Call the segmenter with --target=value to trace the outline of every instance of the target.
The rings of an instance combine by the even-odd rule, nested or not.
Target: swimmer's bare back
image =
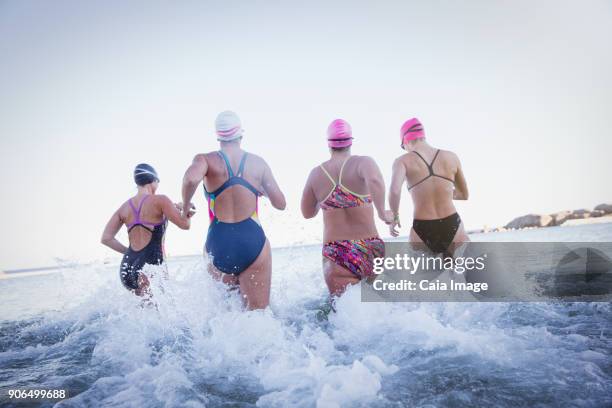
[[[312,169],[307,180],[302,197],[302,213],[307,218],[312,218],[318,214],[321,204],[328,198],[335,187],[335,183],[341,182],[343,187],[361,196],[368,196],[368,203],[360,206],[323,211],[324,227],[323,241],[327,242],[336,240],[370,238],[378,236],[374,219],[374,208],[382,219],[384,215],[384,182],[379,169],[374,160],[367,156],[355,156],[347,154],[335,153],[331,159]],[[342,178],[339,177],[342,168]],[[325,172],[329,172],[329,177]]]
[[[452,152],[434,148],[427,143],[423,136],[411,140],[407,140],[401,145],[407,152],[395,160],[393,167],[393,173],[389,196],[389,204],[394,214],[394,221],[390,228],[391,236],[398,236],[399,232],[395,226],[401,227],[399,212],[402,185],[406,182],[413,202],[413,221],[409,236],[410,242],[424,242],[433,253],[452,254],[456,243],[470,241],[465,232],[463,223],[454,205],[454,200],[467,200],[468,194],[467,185],[460,161],[457,155]]]
[[[460,161],[457,155],[451,151],[441,150],[420,142],[415,149],[399,157],[395,162],[393,168],[393,176],[390,195],[397,190],[397,185],[406,182],[414,204],[413,218],[418,219],[440,219],[456,212],[453,200],[467,200],[469,195],[467,185]],[[433,172],[432,176],[427,165],[433,163],[431,168]]]
[[[203,182],[207,191],[213,191],[220,187],[228,178],[227,168],[222,157],[218,154],[218,150],[196,155],[191,166],[185,175],[183,198],[185,206],[187,197],[191,200],[198,185]],[[273,206],[277,209],[283,210],[286,205],[285,199],[275,179],[269,166],[264,159],[254,153],[249,153],[247,162],[242,177],[251,184],[265,196],[269,198]],[[224,222],[237,222],[251,215],[257,199],[247,189],[239,188],[231,188],[218,197],[215,205],[217,218]],[[238,169],[240,161],[245,153],[241,148],[223,149],[233,169]],[[189,194],[191,188],[194,192]]]

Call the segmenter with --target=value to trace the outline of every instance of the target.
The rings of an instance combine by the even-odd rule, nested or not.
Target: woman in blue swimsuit
[[[196,155],[191,166],[186,171],[183,184],[183,200],[185,209],[191,208],[190,202],[199,184],[203,183],[205,195],[208,202],[210,221],[205,244],[205,251],[209,259],[209,272],[216,278],[231,286],[238,286],[248,309],[266,308],[269,303],[271,276],[271,254],[270,245],[258,218],[258,198],[262,195],[267,196],[275,208],[282,210],[286,207],[285,198],[273,176],[270,167],[261,157],[243,151],[240,146],[243,132],[239,118],[235,113],[227,111],[218,115],[216,122],[217,138],[220,143],[220,150],[204,154]]]

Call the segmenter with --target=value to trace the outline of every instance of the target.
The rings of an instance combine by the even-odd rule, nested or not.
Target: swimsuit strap
[[[447,177],[435,174],[434,176],[447,180],[453,183],[454,185],[455,183],[456,182],[452,179],[448,178]]]
[[[134,214],[135,218],[133,222],[129,225],[133,226],[137,224],[141,224],[140,214],[144,203],[149,196],[150,195],[145,195],[141,201],[137,209],[131,200],[133,199],[129,199],[128,202]]]
[[[251,191],[257,196],[262,195],[262,193],[249,183],[242,175],[247,154],[245,153],[242,158],[240,164],[239,170],[237,175],[234,174],[227,158],[220,150],[219,154],[223,157],[227,167],[230,177],[218,188],[214,191],[208,192],[204,186],[205,191],[206,195],[214,200],[218,196],[225,190],[230,187],[237,184],[241,185],[245,187]]]
[[[245,163],[248,153],[245,152],[242,157],[240,162],[239,165],[238,172],[234,173],[228,158],[226,154],[221,150],[218,152],[223,159],[225,163],[228,170],[228,172],[229,178],[238,177],[242,177],[244,169]]]
[[[334,208],[346,208],[359,206],[370,202],[370,194],[359,194],[352,191],[343,185],[342,184],[342,180],[343,170],[346,164],[352,156],[347,157],[341,165],[338,181],[337,183],[321,163],[320,167],[332,183],[333,187],[321,203],[323,209]]]
[[[230,179],[234,176],[233,171],[229,162],[229,160],[223,151],[220,150],[216,152],[223,160],[226,166],[228,173],[228,179],[216,190],[210,193],[206,188],[205,184],[203,183],[204,192],[206,197],[209,198],[215,199],[216,195],[217,195],[228,187],[226,185]]]
[[[426,165],[428,169],[429,173],[428,175],[418,182],[413,185],[408,187],[408,190],[410,190],[418,185],[422,183],[434,175],[433,170],[431,164],[427,162],[423,156],[418,152],[418,151],[414,150],[413,151]],[[436,155],[437,157],[437,152]],[[433,164],[433,159],[432,162]]]
[[[319,167],[323,170],[323,171],[335,187],[338,185],[342,186],[342,181],[341,183],[343,170],[346,163],[351,157],[350,155],[342,164],[340,169],[338,182],[337,183],[334,179],[325,168],[322,163]]]
[[[162,222],[158,223],[145,222],[141,220],[141,213],[144,203],[151,195],[147,194],[142,199],[137,209],[131,199],[127,201],[132,209],[135,218],[133,222],[127,225],[128,229],[128,232],[136,226],[141,226],[153,233],[151,229],[146,227],[146,225],[150,225],[155,227],[165,223],[165,215],[162,220]]]
[[[433,165],[436,159],[437,158],[440,151],[439,149],[438,149],[435,154],[429,166],[432,168],[433,168]]]
[[[412,188],[413,188],[422,183],[431,177],[429,174],[428,176],[427,176],[423,179],[413,185],[408,187],[409,192]]]
[[[221,150],[219,150],[218,153],[223,159],[227,168],[229,177],[230,178],[234,177],[234,174],[228,158],[225,153]]]
[[[324,167],[322,164],[319,166],[332,183],[334,187],[335,187],[337,183],[335,181]]]
[[[345,165],[352,157],[353,156],[349,156],[343,163],[340,170],[339,177],[338,185],[347,192],[357,197],[362,198],[368,197],[371,195],[367,194],[359,194],[352,191],[342,184],[342,180],[343,170],[345,166]]]
[[[425,159],[418,151],[414,150],[413,152],[425,163],[429,171],[429,176],[431,176],[433,175],[433,171],[432,167],[434,160],[435,162],[435,157],[437,157],[439,150],[437,151],[435,156],[431,163],[431,164],[426,161]]]
[[[339,176],[338,184],[342,186],[342,178],[343,170],[345,166],[345,165],[349,160],[352,156],[348,156],[342,164],[340,169]]]
[[[236,174],[237,177],[242,177],[244,169],[245,162],[247,157],[247,153],[245,152],[240,162],[238,171]]]
[[[137,214],[140,219],[140,214],[144,203],[148,198],[150,195],[148,195],[148,194],[144,196],[139,205],[137,213]]]
[[[418,151],[414,150],[413,151],[426,165],[429,171],[429,174],[421,180],[413,185],[408,187],[408,191],[413,188],[422,183],[431,177],[438,177],[449,181],[451,181],[454,185],[455,181],[451,179],[441,175],[435,174],[433,170],[433,166],[435,161],[438,156],[440,149],[438,149],[435,154],[430,164],[424,158]]]
[[[440,151],[439,149],[438,149],[435,154],[429,167],[430,167],[430,172],[432,176],[444,179],[450,181],[451,181],[454,185],[455,181],[451,179],[441,175],[434,173],[433,169],[433,165]]]
[[[128,200],[129,206],[130,206],[132,210],[135,215],[139,212],[138,211],[134,205],[132,201],[132,199],[130,199]]]
[[[235,185],[240,185],[251,191],[256,197],[256,208],[252,216],[253,217],[257,217],[258,205],[257,198],[263,194],[244,178],[243,175],[245,164],[248,153],[244,153],[241,159],[238,170],[235,175],[233,171],[227,156],[223,151],[219,150],[218,153],[223,159],[227,168],[229,178],[218,188],[212,192],[207,191],[205,185],[204,188],[205,194],[207,198],[209,209],[209,217],[211,221],[215,219],[215,214],[214,210],[216,198],[224,191],[228,188]]]
[[[162,217],[162,221],[161,221],[158,223],[142,221],[141,222],[140,224],[144,226],[149,225],[154,227],[159,226],[166,223],[167,219],[164,214]]]
[[[138,226],[143,228],[150,232],[150,233],[154,233],[154,229],[152,229],[148,227],[142,223],[134,223],[136,224],[132,224],[128,229],[128,233],[132,231],[131,230]],[[157,227],[159,225],[154,225],[154,227]]]

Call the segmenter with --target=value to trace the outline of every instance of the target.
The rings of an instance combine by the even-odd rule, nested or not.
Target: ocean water
[[[494,406],[499,407],[599,407],[612,406],[612,306],[608,303],[361,303],[359,287],[353,287],[336,303],[336,312],[322,318],[327,295],[320,268],[320,246],[274,249],[272,304],[270,310],[243,312],[236,293],[228,293],[205,273],[203,260],[198,257],[169,262],[170,281],[153,283],[157,308],[141,308],[139,300],[120,285],[116,265],[73,266],[47,275],[0,280],[0,406],[117,407],[454,407]],[[612,223],[473,236],[477,240],[516,241],[612,241]],[[71,398],[58,402],[44,401],[20,403],[7,399],[7,389],[67,389]]]

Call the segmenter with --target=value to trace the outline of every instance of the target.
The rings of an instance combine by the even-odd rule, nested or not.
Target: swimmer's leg
[[[415,228],[411,228],[410,231],[409,236],[409,240],[411,244],[416,244],[412,246],[415,249],[421,249],[424,247],[424,243],[422,239],[419,236],[414,229]]]
[[[150,283],[148,278],[144,273],[140,272],[139,271],[137,280],[138,288],[134,290],[134,292],[137,296],[141,296],[141,297],[145,296],[150,297],[151,294],[149,289],[150,285]]]
[[[340,296],[346,289],[350,285],[356,284],[360,282],[360,279],[350,271],[327,258],[323,257],[323,270],[325,281],[328,287],[329,292],[331,296]]]
[[[238,277],[232,274],[223,273],[213,266],[212,262],[209,262],[207,266],[208,272],[214,279],[223,283],[227,285],[229,290],[236,290],[239,288]]]
[[[271,281],[272,261],[270,244],[267,238],[263,248],[254,262],[238,276],[240,291],[244,301],[245,305],[248,310],[263,309],[269,306]]]
[[[141,271],[138,274],[138,288],[133,291],[138,296],[142,297],[141,307],[153,307],[157,310],[159,310],[157,304],[152,299],[152,294],[150,290],[150,283],[149,279],[146,274]]]
[[[466,242],[470,242],[470,239],[465,230],[464,225],[462,220],[452,242],[449,247],[448,252],[449,256],[452,256],[457,248],[459,248],[462,244]]]

